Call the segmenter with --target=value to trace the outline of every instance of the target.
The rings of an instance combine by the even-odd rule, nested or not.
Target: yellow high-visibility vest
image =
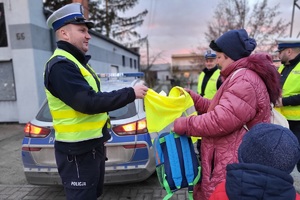
[[[145,105],[147,124],[148,131],[151,133],[158,132],[162,130],[168,126],[177,118],[183,115],[187,116],[191,115],[195,115],[197,114],[194,107],[194,103],[192,99],[188,93],[182,88],[178,86],[174,86],[170,91],[168,97],[157,93],[153,89],[148,89],[147,93],[144,99]]]
[[[218,68],[213,74],[208,81],[204,91],[204,95],[203,97],[210,99],[212,99],[217,91],[218,90],[217,86],[217,82],[220,74],[220,70]],[[202,84],[205,74],[204,72],[201,72],[198,78],[198,85],[197,90],[198,94],[201,94],[201,90]]]
[[[54,96],[45,88],[47,98],[49,106],[50,111],[53,118],[53,126],[55,130],[55,138],[57,141],[70,142],[77,142],[102,137],[102,129],[107,121],[108,119],[108,115],[106,112],[92,115],[82,113],[75,110],[66,104],[58,98]],[[62,56],[66,58],[76,64],[80,71],[82,75],[91,87],[97,92],[99,91],[97,85],[95,78],[97,77],[100,80],[92,68],[88,66],[94,75],[89,72],[75,57],[66,51],[60,49],[56,49],[49,61],[56,56]]]
[[[295,95],[300,94],[300,63],[298,63],[290,73],[287,78],[283,86],[282,91],[282,98],[287,97]],[[298,106],[285,106],[275,109],[277,110],[281,113],[289,120],[296,120],[296,121],[300,120],[300,105],[296,105]],[[279,73],[281,73],[284,67],[282,64],[278,69]]]

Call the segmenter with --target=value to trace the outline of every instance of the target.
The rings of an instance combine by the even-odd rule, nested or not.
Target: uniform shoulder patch
[[[56,63],[63,62],[71,62],[64,56],[59,56],[61,55],[57,56],[56,56],[49,60],[46,65],[46,72],[49,73],[50,73],[52,66],[56,64]]]

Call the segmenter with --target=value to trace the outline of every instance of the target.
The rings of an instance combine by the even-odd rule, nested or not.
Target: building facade
[[[175,54],[171,56],[172,64],[172,70],[174,82],[175,85],[179,85],[183,87],[189,88],[195,91],[197,90],[198,77],[201,71],[204,69],[205,65],[204,66],[205,60],[204,55],[198,54]]]

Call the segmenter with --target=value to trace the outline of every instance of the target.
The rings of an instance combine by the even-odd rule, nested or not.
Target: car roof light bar
[[[97,75],[101,78],[113,78],[128,77],[144,77],[144,73],[142,72],[127,72],[125,73],[98,73]]]

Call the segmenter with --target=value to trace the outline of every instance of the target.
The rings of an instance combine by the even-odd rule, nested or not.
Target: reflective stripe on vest
[[[300,63],[298,63],[290,73],[287,78],[283,86],[282,93],[282,98],[300,94]],[[285,106],[275,109],[277,110],[283,114],[288,120],[300,120],[300,105],[296,106]],[[281,65],[278,70],[279,72],[280,74],[285,66]]]
[[[107,113],[102,113],[90,115],[79,112],[67,105],[62,101],[54,96],[45,88],[49,106],[50,111],[53,118],[53,126],[55,130],[55,136],[57,141],[70,142],[77,142],[102,137],[102,129],[107,121],[108,117]],[[99,91],[94,77],[98,78],[94,71],[90,68],[94,76],[73,56],[69,53],[65,51],[60,49],[56,49],[54,53],[48,62],[55,56],[63,56],[72,62],[79,68],[81,73],[90,86],[97,92]]]
[[[215,71],[208,81],[204,91],[204,95],[203,97],[210,99],[212,99],[217,91],[217,82],[220,74],[220,70],[219,69]],[[201,90],[202,84],[205,74],[204,72],[201,72],[198,79],[198,89],[197,87],[198,94],[201,94]]]

